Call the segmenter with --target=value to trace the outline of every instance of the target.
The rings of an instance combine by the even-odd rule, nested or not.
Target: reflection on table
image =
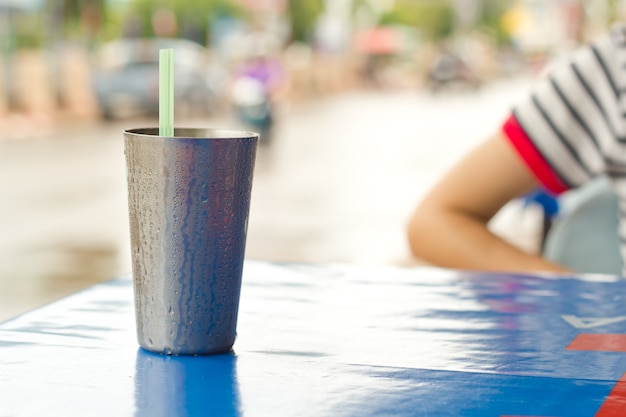
[[[50,415],[55,416],[425,416],[529,416],[606,417],[626,414],[626,283],[622,278],[603,275],[571,277],[477,273],[429,268],[406,268],[378,266],[282,264],[246,261],[237,340],[230,354],[201,357],[170,357],[139,350],[135,337],[131,278],[125,277],[102,284],[0,325],[0,416]]]

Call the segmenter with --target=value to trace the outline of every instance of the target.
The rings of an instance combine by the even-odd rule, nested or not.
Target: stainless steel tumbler
[[[203,129],[175,129],[173,137],[160,137],[157,128],[130,129],[124,132],[128,182],[128,195],[137,335],[140,346],[149,351],[167,354],[199,355],[223,352],[231,349],[235,339],[251,191],[258,134],[238,131]]]

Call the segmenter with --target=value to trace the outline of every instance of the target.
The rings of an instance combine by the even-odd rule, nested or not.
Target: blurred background
[[[625,0],[0,0],[0,321],[83,288],[130,272],[125,173],[122,130],[158,124],[158,48],[171,47],[175,50],[176,126],[243,128],[263,133],[256,168],[246,257],[279,261],[414,264],[405,242],[404,227],[413,208],[437,178],[472,146],[499,128],[511,105],[522,96],[546,65],[599,34],[626,15]],[[513,205],[494,220],[494,228],[512,241],[535,250],[540,218],[522,206]]]

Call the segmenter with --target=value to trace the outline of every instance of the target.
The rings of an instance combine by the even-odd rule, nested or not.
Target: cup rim
[[[124,129],[124,134],[155,138],[191,139],[259,139],[259,133],[241,130],[225,128],[213,128],[193,127],[189,128],[185,127],[174,127],[174,136],[163,136],[159,135],[159,127],[143,127],[143,128]]]

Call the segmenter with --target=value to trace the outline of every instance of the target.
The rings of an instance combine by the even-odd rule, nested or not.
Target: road
[[[460,91],[436,95],[413,91],[353,91],[282,106],[275,140],[271,147],[259,149],[255,173],[246,257],[282,261],[377,263],[403,265],[419,262],[410,257],[405,239],[404,225],[414,206],[438,177],[471,147],[497,129],[512,103],[527,91],[528,80],[498,81],[474,93]],[[118,122],[61,126],[43,135],[4,140],[8,133],[0,136],[0,321],[98,282],[130,271],[125,174],[122,133],[124,129],[156,124],[154,120],[125,120]],[[235,123],[226,116],[201,120],[178,121],[177,125],[233,127]]]

